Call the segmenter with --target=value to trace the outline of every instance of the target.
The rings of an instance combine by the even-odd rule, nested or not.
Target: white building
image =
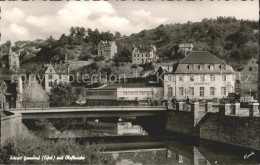
[[[193,44],[189,43],[182,43],[184,44],[179,44],[179,51],[182,52],[185,56],[189,53],[187,52],[191,52],[193,48]]]
[[[206,51],[193,51],[182,60],[173,66],[172,72],[164,72],[164,99],[167,100],[174,98],[182,100],[188,97],[191,99],[209,99],[226,97],[230,92],[234,92],[235,84],[235,73],[230,65],[228,65],[222,60],[218,58],[210,53]]]
[[[253,58],[249,60],[247,64],[241,72],[242,73],[238,74],[237,80],[239,80],[239,88],[240,86],[239,92],[241,92],[241,96],[250,95],[254,96],[255,99],[257,96],[257,85],[259,73],[258,70],[258,59],[254,58]]]
[[[117,47],[115,41],[100,41],[100,43],[98,45],[98,54],[99,56],[103,56],[107,59],[112,59],[117,52]]]
[[[60,83],[68,83],[69,81],[69,66],[66,64],[50,64],[47,67],[46,71],[45,69],[45,81],[44,86],[46,91],[48,92],[56,85]]]
[[[99,104],[108,105],[118,105],[118,102],[124,102],[124,105],[127,105],[127,102],[135,104],[137,102],[142,102],[142,101],[146,102],[150,100],[157,101],[163,100],[163,87],[158,84],[140,83],[120,83],[122,84],[118,84],[108,85],[104,87],[88,90],[86,93],[86,98],[88,103],[92,102],[94,106],[94,104],[96,104],[101,105]]]
[[[149,46],[145,45],[141,45],[139,46],[134,46],[133,50],[132,51],[132,63],[137,64],[145,63],[150,62],[152,62],[156,60],[157,58],[156,54],[154,53],[156,53],[156,49],[155,45],[151,45]]]

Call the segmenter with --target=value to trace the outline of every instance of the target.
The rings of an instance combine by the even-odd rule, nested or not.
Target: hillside
[[[178,45],[181,43],[192,43],[194,46],[193,50],[204,50],[210,52],[224,60],[236,69],[240,70],[248,60],[253,57],[257,57],[259,51],[258,44],[259,36],[258,25],[258,21],[238,20],[232,17],[219,17],[216,19],[204,19],[200,22],[189,22],[182,24],[173,24],[161,25],[154,29],[146,30],[127,36],[123,36],[117,31],[114,35],[108,31],[106,32],[99,32],[98,29],[93,30],[80,27],[72,27],[68,36],[64,34],[57,40],[53,39],[51,36],[45,40],[25,41],[19,41],[15,43],[14,51],[20,52],[21,66],[27,68],[31,65],[39,65],[39,63],[52,61],[54,62],[59,61],[64,59],[65,54],[67,54],[69,60],[87,60],[92,59],[95,61],[99,61],[103,59],[97,58],[97,44],[102,40],[115,40],[118,48],[118,54],[116,57],[118,62],[131,62],[131,50],[133,45],[146,44],[155,44],[157,48],[157,54],[160,58],[159,62],[166,62],[178,60],[184,56],[178,51]],[[7,44],[3,44],[2,47]]]

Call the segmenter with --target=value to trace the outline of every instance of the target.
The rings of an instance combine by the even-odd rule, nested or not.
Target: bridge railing
[[[100,108],[105,109],[117,108],[124,109],[134,108],[138,109],[149,108],[153,109],[160,108],[165,108],[166,110],[166,106],[158,105],[89,105],[73,103],[74,104],[66,104],[58,102],[21,102],[20,106],[15,108],[16,109],[12,109],[13,111],[18,110],[16,111],[25,110],[49,110],[53,109],[57,110],[58,109],[62,110],[67,109],[96,109]]]

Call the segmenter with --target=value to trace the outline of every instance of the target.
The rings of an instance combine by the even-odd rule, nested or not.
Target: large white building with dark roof
[[[169,100],[174,97],[180,100],[185,99],[188,97],[191,99],[209,99],[226,97],[230,92],[234,92],[235,84],[235,73],[231,66],[226,64],[225,62],[212,54],[206,51],[193,51],[182,60],[174,65],[172,71],[164,73],[164,99]]]

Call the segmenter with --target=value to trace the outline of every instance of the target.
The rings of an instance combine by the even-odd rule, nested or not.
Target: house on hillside
[[[189,43],[182,43],[184,44],[179,44],[179,51],[183,53],[185,56],[190,52],[191,52],[193,48],[193,44]]]
[[[140,45],[138,46],[134,46],[132,50],[132,63],[137,64],[141,64],[149,62],[152,62],[157,61],[155,60],[159,58],[156,55],[156,49],[155,45]]]
[[[240,89],[239,89],[241,96],[249,95],[254,96],[255,99],[257,95],[257,85],[259,73],[258,68],[258,59],[257,59],[253,57],[253,58],[249,60],[247,64],[244,68],[240,73],[237,78],[239,85]]]
[[[107,59],[112,59],[117,52],[117,47],[115,41],[100,41],[100,43],[98,45],[98,56],[103,56]]]
[[[65,64],[60,64],[54,63],[56,64],[50,64],[46,67],[44,79],[45,79],[44,84],[45,90],[49,93],[52,88],[60,83],[68,83],[69,81],[69,65]]]
[[[194,51],[189,54],[182,60],[174,65],[172,71],[164,72],[163,78],[164,88],[164,100],[170,100],[174,97],[179,100],[183,100],[189,97],[189,99],[196,99],[200,100],[226,97],[229,93],[234,92],[235,86],[235,73],[232,67],[214,55],[206,51]]]

